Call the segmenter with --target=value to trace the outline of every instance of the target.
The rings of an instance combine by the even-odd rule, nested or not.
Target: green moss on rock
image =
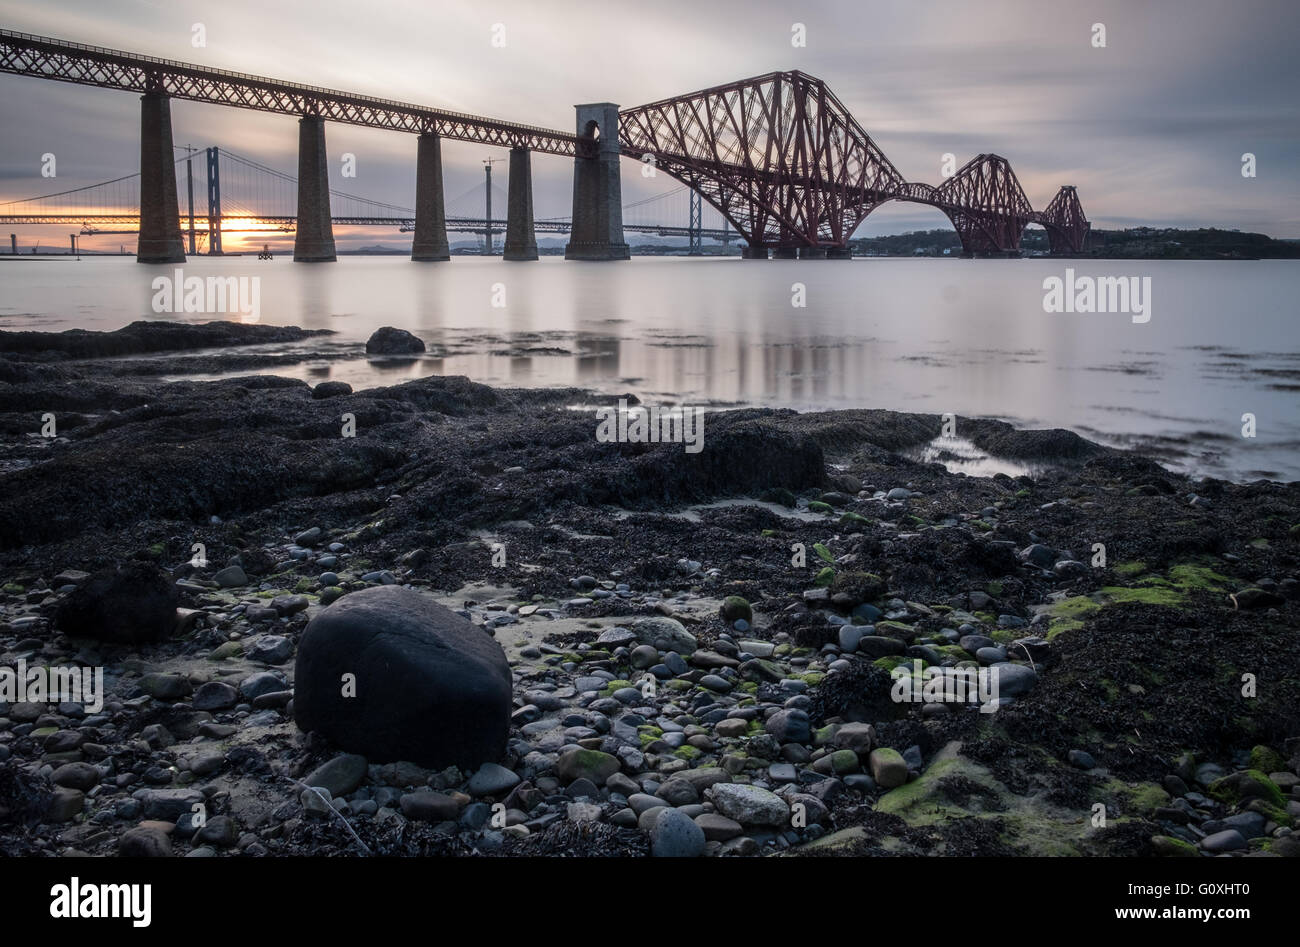
[[[851,596],[858,602],[868,601],[880,597],[886,590],[886,584],[878,574],[862,571],[847,571],[834,575],[830,587],[833,594],[845,593]]]
[[[1158,835],[1151,838],[1152,847],[1155,854],[1164,857],[1187,857],[1196,858],[1199,854],[1196,847],[1187,841],[1170,836]]]
[[[1285,808],[1286,800],[1279,787],[1264,773],[1258,770],[1249,769],[1239,772],[1230,774],[1212,782],[1207,790],[1208,794],[1219,801],[1236,804],[1246,799],[1256,798],[1279,808]]]
[[[732,595],[725,598],[720,607],[720,614],[725,621],[732,622],[742,619],[752,623],[753,619],[752,607],[746,599],[740,596]]]
[[[1117,563],[1113,567],[1113,571],[1118,574],[1124,576],[1137,576],[1147,571],[1147,564],[1142,561],[1126,561]]]
[[[1266,774],[1285,771],[1287,768],[1285,759],[1276,750],[1264,745],[1257,745],[1251,749],[1249,768]]]

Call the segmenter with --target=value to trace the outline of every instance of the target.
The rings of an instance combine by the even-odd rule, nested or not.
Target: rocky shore
[[[1199,482],[1063,431],[1020,431],[997,421],[957,418],[957,432],[987,454],[1031,463],[1038,476],[973,478],[907,456],[940,435],[941,417],[870,410],[811,413],[754,409],[709,413],[699,454],[672,443],[598,443],[592,409],[617,400],[578,390],[503,390],[442,376],[364,391],[261,374],[210,382],[160,382],[157,375],[252,367],[275,354],[211,349],[298,340],[300,329],[136,325],[119,340],[0,332],[0,668],[103,668],[102,702],[0,699],[0,854],[289,855],[1285,855],[1300,847],[1300,484]],[[993,701],[899,700],[900,680],[918,691],[931,668],[997,672]]]

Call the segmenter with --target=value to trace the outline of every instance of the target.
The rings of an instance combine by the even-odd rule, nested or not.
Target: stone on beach
[[[366,344],[366,354],[379,354],[383,355],[420,353],[426,350],[425,343],[407,330],[386,326],[378,329],[371,335]]]
[[[378,762],[407,760],[431,767],[474,767],[502,756],[511,717],[511,672],[501,647],[481,630],[426,596],[402,586],[373,586],[345,596],[312,619],[301,638],[296,662],[294,713],[299,729],[318,732],[339,746]]]
[[[665,809],[659,813],[650,829],[651,849],[653,857],[697,857],[703,854],[707,843],[704,830],[685,813],[678,809]]]
[[[636,619],[631,625],[630,629],[643,644],[650,645],[661,651],[673,651],[684,655],[693,653],[697,647],[697,641],[678,620],[662,616],[652,616]]]
[[[717,810],[727,817],[743,825],[785,826],[789,818],[789,805],[773,792],[752,785],[729,783],[720,783],[712,787],[713,800]]]
[[[869,758],[869,766],[872,777],[879,786],[885,789],[893,789],[906,783],[908,779],[908,767],[901,754],[891,748],[883,747],[871,751]]]

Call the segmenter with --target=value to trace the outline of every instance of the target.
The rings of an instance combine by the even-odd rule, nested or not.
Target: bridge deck
[[[52,214],[0,215],[0,225],[42,225],[63,224],[88,228],[87,236],[99,232],[92,229],[97,225],[112,226],[138,226],[139,214]],[[234,215],[222,215],[222,232],[271,232],[265,229],[270,226],[287,232],[296,228],[296,217],[291,215]],[[623,230],[656,235],[690,237],[694,232],[704,238],[725,241],[737,240],[741,237],[736,231],[712,228],[693,229],[688,226],[649,224],[625,224]],[[332,216],[331,223],[341,226],[395,226],[403,230],[411,230],[415,224],[415,217],[378,217]],[[482,233],[489,227],[486,218],[446,217],[447,231],[462,233]],[[569,233],[572,225],[570,220],[539,219],[534,222],[535,231],[541,233]],[[195,233],[206,233],[208,229],[207,216],[195,213]],[[494,235],[506,232],[507,220],[493,219],[491,225]],[[188,232],[188,215],[181,215],[180,224],[182,232]],[[115,231],[111,233],[128,233],[135,231]]]
[[[544,153],[572,156],[587,150],[584,141],[576,135],[539,127],[191,64],[7,30],[0,30],[0,72],[141,93],[157,90],[175,98],[297,116],[316,115],[336,122],[417,133],[432,132],[451,139],[511,147],[522,146]]]

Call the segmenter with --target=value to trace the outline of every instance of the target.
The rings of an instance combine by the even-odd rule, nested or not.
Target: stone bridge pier
[[[180,263],[186,260],[181,231],[175,167],[169,97],[160,91],[150,91],[141,96],[140,216],[136,262],[143,263]]]
[[[624,240],[622,220],[618,105],[610,103],[576,105],[578,136],[595,137],[595,156],[575,156],[571,235],[564,253],[567,260],[605,261],[630,259],[630,249]]]
[[[446,229],[440,138],[436,133],[426,131],[419,136],[417,145],[416,214],[411,260],[421,262],[450,261],[449,247]]]
[[[507,223],[503,255],[504,261],[533,261],[539,259],[535,235],[531,178],[531,153],[526,147],[516,146],[511,148],[509,162]]]
[[[319,116],[305,116],[299,120],[299,146],[297,220],[294,251],[294,262],[336,262],[336,252],[332,226],[324,119]]]

